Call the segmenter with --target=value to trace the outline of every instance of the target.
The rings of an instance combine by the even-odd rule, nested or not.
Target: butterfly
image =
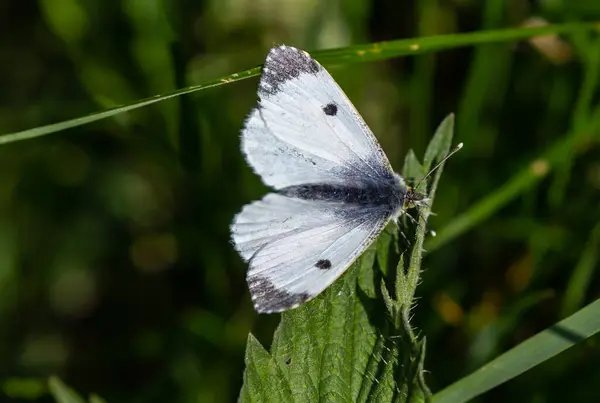
[[[342,90],[327,71],[305,51],[289,46],[271,48],[263,67],[258,90],[258,104],[248,116],[241,134],[241,147],[247,162],[266,184],[275,190],[260,200],[248,204],[234,217],[231,230],[234,247],[248,264],[247,281],[254,306],[259,313],[279,312],[296,307],[318,295],[336,280],[374,241],[391,220],[397,220],[406,209],[427,203],[428,199],[408,186],[400,175],[394,172],[387,157],[372,132]]]

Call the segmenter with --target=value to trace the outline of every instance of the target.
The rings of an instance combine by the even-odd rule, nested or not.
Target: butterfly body
[[[333,202],[338,202],[360,206],[369,209],[380,209],[384,212],[391,214],[396,211],[402,206],[405,196],[407,192],[407,188],[399,177],[394,177],[384,182],[367,182],[362,184],[362,186],[346,186],[326,183],[295,185],[279,190],[278,193],[289,197],[294,197],[309,200],[319,200]]]
[[[234,247],[249,264],[247,279],[255,309],[259,312],[276,312],[293,308],[319,294],[345,271],[377,237],[390,220],[396,219],[408,208],[426,202],[424,196],[412,190],[393,169],[375,137],[341,89],[325,69],[306,52],[292,47],[282,46],[271,49],[266,59],[258,90],[258,105],[250,114],[242,131],[242,149],[249,164],[268,186],[275,189],[261,200],[246,205],[234,219],[231,228]]]

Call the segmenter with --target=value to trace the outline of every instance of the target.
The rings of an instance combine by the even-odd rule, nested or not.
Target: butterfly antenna
[[[423,181],[424,181],[434,172],[449,158],[463,147],[463,143],[461,142],[452,150],[438,163],[418,182],[417,186],[414,187],[414,189],[418,189],[418,188]]]

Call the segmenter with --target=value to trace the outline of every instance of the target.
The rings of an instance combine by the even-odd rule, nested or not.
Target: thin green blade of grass
[[[580,38],[579,35],[572,35],[574,43],[578,44],[579,51],[583,62],[584,72],[575,106],[573,111],[571,128],[572,127],[575,134],[584,134],[583,129],[592,115],[593,110],[594,96],[599,86],[600,80],[600,40],[597,38],[589,39],[586,37]],[[555,177],[548,193],[548,198],[549,204],[555,208],[560,208],[567,194],[567,187],[571,179],[571,173],[575,160],[576,155],[575,150],[570,150],[571,152],[563,154],[561,161],[557,164]]]
[[[50,377],[48,381],[48,386],[50,393],[54,398],[57,403],[85,403],[85,400],[80,396],[73,390],[66,385],[57,377]]]
[[[485,112],[495,105],[502,105],[510,79],[512,68],[511,62],[515,52],[508,44],[496,43],[478,47],[474,52],[469,64],[467,75],[457,112],[461,118],[458,122],[457,132],[461,134],[461,139],[474,150],[479,150],[482,142],[477,137],[481,136],[482,130],[486,130],[486,142],[495,142],[498,136],[499,126],[483,128],[482,123]],[[482,29],[493,29],[503,25],[510,5],[504,0],[487,0],[482,10]]]
[[[433,109],[434,90],[435,84],[436,58],[436,54],[424,54],[416,57],[414,61],[414,70],[411,76],[408,89],[411,101],[408,106],[409,110],[409,115],[410,129],[408,132],[408,143],[415,149],[419,151],[423,150],[432,130],[431,123],[431,117]],[[415,12],[417,21],[418,37],[423,37],[435,35],[440,33],[440,27],[437,20],[438,10],[437,0],[420,0],[417,5]]]
[[[568,134],[548,148],[541,156],[517,173],[508,181],[494,192],[483,198],[440,230],[435,238],[428,239],[424,248],[430,252],[435,250],[468,231],[491,216],[502,207],[517,197],[547,175],[550,170],[561,161],[565,152],[577,151],[581,150],[581,145],[591,138],[600,127],[600,106],[595,111],[587,126],[580,132]]]
[[[130,111],[162,101],[183,95],[219,86],[227,83],[240,81],[258,75],[260,71],[260,66],[250,69],[221,78],[209,81],[200,85],[191,86],[164,94],[154,96],[129,104],[107,109],[103,111],[94,113],[81,117],[22,131],[0,136],[0,145],[38,137],[80,126]]]
[[[600,256],[600,222],[592,231],[579,261],[572,274],[566,289],[562,305],[562,314],[567,315],[575,311],[584,302],[585,294],[589,287],[591,282],[595,267],[597,267]]]
[[[343,48],[318,51],[312,53],[319,61],[327,65],[332,64],[343,64],[387,59],[400,56],[423,53],[487,43],[518,40],[542,35],[568,33],[583,30],[589,30],[597,27],[597,23],[582,23],[574,23],[560,24],[529,28],[516,28],[467,33],[434,36],[374,43]],[[0,145],[42,136],[83,125],[179,96],[200,91],[249,78],[258,75],[261,67],[255,67],[201,84],[150,97],[129,104],[123,105],[69,120],[12,133],[5,134],[0,136]]]
[[[89,402],[92,403],[107,403],[106,400],[99,396],[95,394],[91,394],[90,397]]]
[[[475,368],[484,364],[502,352],[500,349],[501,341],[511,337],[520,320],[543,301],[555,297],[555,293],[551,290],[542,290],[544,291],[531,292],[525,293],[514,301],[509,303],[500,313],[496,320],[485,325],[475,334],[470,346],[469,361],[468,368]]]
[[[600,299],[592,303],[571,316],[532,337],[488,363],[473,373],[463,378],[434,395],[433,403],[457,403],[466,402],[473,398],[482,394],[540,364],[569,348],[581,342],[600,331]]]
[[[598,28],[598,22],[576,22],[574,23],[559,24],[536,27],[502,29],[453,34],[439,35],[418,38],[404,39],[360,45],[336,49],[330,49],[311,52],[319,61],[326,64],[347,63],[380,60],[403,55],[410,55],[489,43],[512,41],[550,34],[563,34],[594,29]]]

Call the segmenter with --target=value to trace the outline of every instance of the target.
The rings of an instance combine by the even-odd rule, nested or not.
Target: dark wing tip
[[[311,298],[310,294],[304,293],[291,293],[283,289],[277,288],[266,278],[258,276],[248,276],[247,280],[252,300],[256,311],[260,313],[269,313],[280,312],[297,307]]]
[[[259,94],[265,96],[272,95],[278,92],[283,84],[288,81],[298,77],[302,74],[315,74],[321,71],[322,67],[306,52],[297,48],[283,45],[270,49],[266,58],[265,63],[262,69],[262,74],[259,87]]]

